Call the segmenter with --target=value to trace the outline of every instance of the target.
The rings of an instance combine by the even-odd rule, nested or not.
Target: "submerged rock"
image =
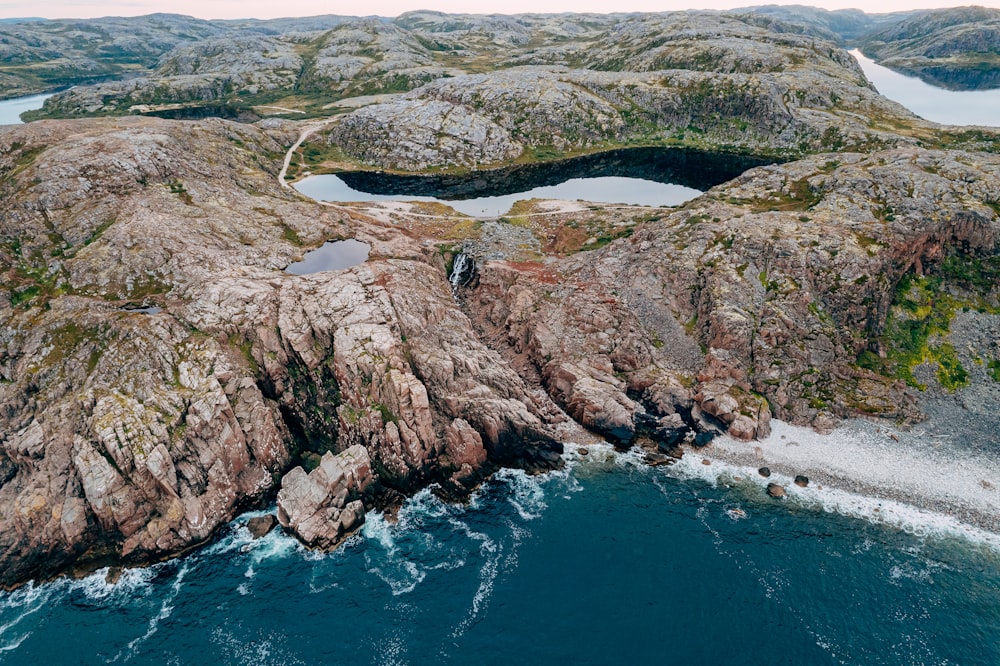
[[[251,518],[247,521],[247,527],[254,539],[259,539],[271,532],[278,523],[277,518],[272,514],[265,515]]]

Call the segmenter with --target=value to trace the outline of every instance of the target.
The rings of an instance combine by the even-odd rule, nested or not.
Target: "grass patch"
[[[177,194],[186,205],[193,205],[193,200],[190,194],[186,189],[184,185],[181,181],[175,179],[166,184],[172,194]]]
[[[391,422],[398,425],[398,417],[383,403],[377,403],[372,406],[380,415],[384,424]]]
[[[861,351],[857,359],[857,365],[880,374],[901,379],[911,386],[924,391],[927,387],[914,377],[913,369],[920,364],[936,365],[935,377],[945,391],[952,392],[969,384],[971,377],[960,361],[956,348],[945,339],[950,329],[950,322],[959,310],[984,301],[982,291],[992,286],[984,275],[990,274],[985,267],[994,264],[994,259],[982,260],[966,256],[951,256],[939,263],[933,276],[906,275],[899,282],[882,339],[886,357],[881,358],[870,350]],[[942,287],[957,284],[974,289],[961,298],[954,296]],[[990,370],[992,376],[1000,381],[1000,362],[991,361]]]

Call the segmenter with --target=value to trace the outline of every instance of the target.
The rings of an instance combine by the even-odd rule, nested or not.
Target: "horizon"
[[[296,0],[280,4],[277,11],[274,3],[257,0],[234,2],[230,0],[178,0],[169,4],[156,0],[75,0],[46,4],[43,10],[35,3],[24,0],[0,1],[0,19],[35,18],[71,20],[120,17],[129,18],[161,13],[187,16],[204,20],[258,19],[265,20],[331,15],[348,16],[375,16],[391,18],[413,11],[435,11],[449,14],[500,15],[574,13],[578,14],[651,13],[692,10],[707,10],[720,11],[772,5],[810,7],[832,11],[853,9],[868,14],[877,14],[970,6],[1000,8],[1000,0],[971,3],[965,2],[943,3],[932,0],[890,0],[879,7],[879,11],[871,12],[860,9],[857,0],[830,0],[814,3],[798,1],[750,3],[737,0],[708,0],[693,6],[690,1],[629,0],[619,4],[614,11],[606,11],[607,3],[593,0],[492,0],[477,4],[475,11],[463,11],[469,4],[458,0],[372,0],[365,5],[370,11],[363,13],[353,13],[340,2],[328,3],[315,0]]]

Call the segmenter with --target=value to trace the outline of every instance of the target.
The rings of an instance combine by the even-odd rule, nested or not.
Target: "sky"
[[[969,0],[953,2],[946,0],[881,0],[877,3],[864,0],[711,0],[477,0],[334,0],[150,0],[53,0],[41,3],[36,0],[0,0],[0,18],[31,16],[50,18],[86,18],[102,16],[134,16],[158,12],[185,14],[207,19],[218,18],[268,18],[327,14],[396,16],[404,12],[419,9],[429,9],[453,13],[590,12],[629,11],[664,11],[688,9],[727,9],[763,4],[799,4],[823,7],[827,9],[860,8],[873,13],[975,4],[1000,8],[1000,0]]]

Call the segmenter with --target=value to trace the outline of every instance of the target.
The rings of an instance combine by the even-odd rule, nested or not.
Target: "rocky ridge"
[[[767,435],[772,416],[824,430],[856,414],[908,422],[920,418],[920,388],[975,399],[1000,361],[988,332],[1000,307],[998,248],[1000,162],[993,153],[926,149],[874,120],[893,112],[839,56],[822,56],[812,89],[793,87],[804,70],[707,72],[693,69],[622,73],[543,65],[436,80],[397,99],[348,114],[317,139],[349,153],[362,132],[375,136],[368,160],[413,159],[412,165],[476,165],[544,148],[597,150],[655,132],[697,126],[713,146],[729,140],[742,120],[748,146],[812,140],[803,150],[841,150],[751,170],[677,209],[560,207],[486,223],[399,207],[391,215],[306,200],[278,180],[286,150],[302,136],[303,124],[273,119],[251,125],[211,119],[194,122],[135,117],[39,122],[0,131],[0,318],[0,586],[109,563],[141,564],[177,554],[208,539],[238,512],[277,498],[281,523],[311,546],[333,547],[359,526],[365,511],[385,507],[430,484],[450,498],[461,498],[500,465],[542,471],[561,465],[562,442],[601,436],[624,448],[638,443],[672,452],[679,443],[703,444],[722,432],[744,441]],[[351,269],[293,276],[282,269],[326,240],[351,237],[371,245],[369,260]],[[523,25],[497,19],[488,32],[458,20],[481,44],[513,42]],[[171,76],[190,76],[215,57],[201,46],[170,62]],[[461,248],[466,269],[454,292],[445,265]],[[846,116],[831,92],[851,90],[847,105],[873,114]],[[936,128],[888,116],[926,140]],[[516,110],[535,90],[532,113],[517,121]],[[365,32],[402,40],[395,28]],[[353,44],[358,25],[347,22],[345,41]],[[724,32],[718,44],[743,38]]]
[[[960,7],[919,13],[883,29],[870,32],[858,40],[862,52],[885,66],[904,73],[917,76],[933,85],[955,90],[986,89],[1000,87],[1000,75],[998,71],[998,54],[1000,50],[1000,10],[981,7]]]
[[[3,299],[1,502],[3,586],[108,559],[140,563],[175,553],[204,540],[241,509],[272,495],[291,462],[313,463],[324,452],[362,445],[369,451],[385,502],[435,481],[460,496],[499,463],[542,470],[560,464],[557,430],[567,420],[542,392],[530,387],[475,337],[467,318],[456,309],[438,253],[394,231],[351,219],[302,200],[277,184],[278,141],[292,143],[284,124],[264,130],[220,121],[197,123],[126,119],[111,121],[36,123],[6,131],[0,140],[5,158],[2,266],[10,286]],[[346,234],[369,241],[381,259],[348,271],[295,277],[280,271],[308,245]]]

